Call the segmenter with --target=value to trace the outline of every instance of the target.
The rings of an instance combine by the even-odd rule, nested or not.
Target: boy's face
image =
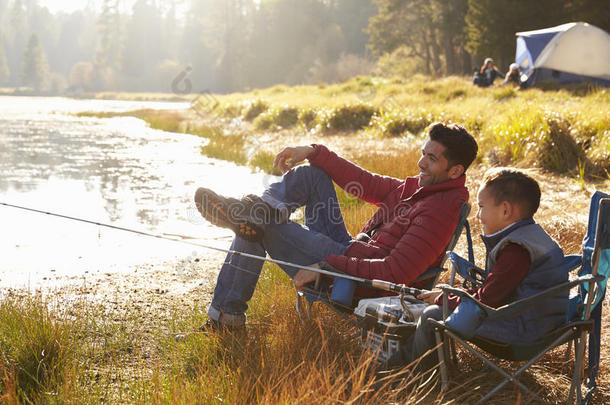
[[[422,149],[422,155],[418,162],[418,166],[420,170],[418,184],[420,187],[438,184],[460,176],[454,176],[452,168],[449,168],[449,163],[444,154],[446,147],[441,143],[428,139]]]
[[[507,202],[503,202],[497,205],[493,196],[489,190],[485,188],[481,188],[478,193],[478,209],[477,216],[482,226],[484,235],[489,235],[497,232],[501,230],[512,222],[507,219]]]

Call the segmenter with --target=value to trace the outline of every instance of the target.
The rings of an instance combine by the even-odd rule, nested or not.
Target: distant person
[[[560,266],[564,257],[562,249],[534,220],[533,216],[539,207],[541,191],[537,182],[525,173],[509,168],[496,168],[487,172],[478,194],[478,218],[482,226],[483,234],[482,238],[486,247],[486,280],[480,288],[467,291],[482,303],[495,308],[539,293],[551,287],[568,281],[568,275]],[[455,322],[466,322],[469,317],[479,321],[472,324],[472,334],[513,344],[529,344],[564,322],[568,298],[567,294],[560,294],[533,308],[522,312],[513,318],[499,321],[487,321],[479,317],[475,309],[464,307]],[[418,322],[412,343],[408,361],[417,360],[435,347],[434,325],[426,319],[443,319],[441,290],[436,289],[417,296],[431,305],[426,308]],[[436,350],[422,358],[419,368],[423,371],[433,368],[438,360]],[[450,294],[448,304],[449,314],[461,303],[460,298]]]
[[[520,78],[521,74],[518,63],[512,63],[509,68],[509,72],[506,73],[505,79],[502,85],[504,85],[503,86],[512,84],[513,85],[521,86],[521,82]]]
[[[495,64],[492,58],[486,58],[483,64],[479,70],[475,72],[475,76],[473,80],[473,84],[482,87],[487,87],[492,86],[495,79],[499,77],[503,77],[504,75],[498,68]]]

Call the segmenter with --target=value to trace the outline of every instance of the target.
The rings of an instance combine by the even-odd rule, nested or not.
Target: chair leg
[[[566,349],[564,363],[564,372],[567,372],[568,370],[568,363],[571,357],[572,346],[573,344],[573,340],[569,340],[567,344]]]
[[[310,318],[310,309],[311,305],[303,295],[298,292],[297,291],[296,298],[296,310],[300,320],[303,325],[305,320]],[[305,309],[303,312],[303,308]]]
[[[435,328],[435,335],[437,347],[437,352],[438,356],[441,375],[441,392],[445,392],[447,388],[448,378],[447,364],[445,360],[445,343],[440,331],[438,328]]]
[[[571,405],[575,393],[576,396],[576,403],[581,405],[582,399],[582,391],[581,386],[584,356],[584,348],[585,342],[586,332],[582,332],[580,335],[575,341],[574,347],[575,351],[575,358],[574,367],[570,391],[567,403]]]

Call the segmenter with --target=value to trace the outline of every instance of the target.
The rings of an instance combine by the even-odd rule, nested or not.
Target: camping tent
[[[602,29],[586,23],[579,22],[566,24],[544,29],[517,33],[516,62],[519,66],[522,73],[521,81],[528,87],[547,82],[562,84],[584,82],[590,82],[605,86],[610,86],[610,35]]]

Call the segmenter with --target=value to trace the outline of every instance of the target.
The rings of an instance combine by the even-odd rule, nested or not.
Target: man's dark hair
[[[495,168],[487,171],[485,175],[482,187],[490,193],[497,205],[504,201],[517,205],[521,208],[521,213],[527,218],[533,217],[539,206],[540,202],[541,192],[537,181],[525,173],[521,171],[511,168]]]
[[[440,122],[431,124],[428,128],[429,138],[433,141],[437,142],[445,146],[444,157],[448,160],[449,164],[448,168],[458,164],[463,166],[465,171],[475,159],[478,151],[478,145],[474,138],[467,132],[465,128],[457,124],[445,124]]]

